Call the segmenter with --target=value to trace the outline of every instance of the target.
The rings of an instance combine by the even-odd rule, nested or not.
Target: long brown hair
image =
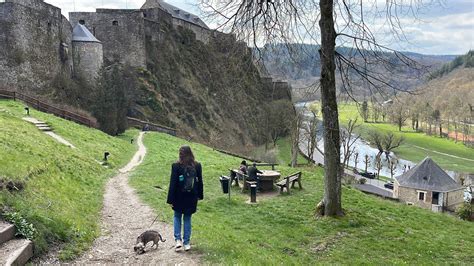
[[[179,158],[178,163],[184,166],[195,166],[196,162],[192,151],[190,147],[186,145],[182,146],[181,146],[179,150]]]

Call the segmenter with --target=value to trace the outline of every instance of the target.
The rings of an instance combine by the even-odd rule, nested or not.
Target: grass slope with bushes
[[[467,263],[474,259],[474,224],[460,220],[450,215],[433,213],[428,210],[402,204],[367,195],[350,187],[343,187],[343,205],[346,215],[341,218],[314,218],[315,205],[323,197],[323,169],[310,167],[294,169],[282,165],[278,167],[284,176],[299,170],[303,172],[302,182],[304,189],[300,191],[295,189],[291,195],[268,197],[258,196],[259,203],[255,205],[247,204],[248,195],[241,194],[237,188],[232,189],[231,200],[222,193],[218,179],[221,174],[228,174],[228,169],[238,166],[241,160],[215,152],[211,148],[198,144],[191,143],[195,156],[203,164],[204,191],[204,200],[199,203],[198,211],[193,217],[193,232],[192,243],[195,251],[204,255],[205,263],[257,265],[288,264],[310,265],[315,263],[370,264],[392,263],[397,264],[434,263]],[[172,210],[166,203],[171,165],[177,159],[179,146],[189,143],[184,140],[157,133],[148,133],[144,140],[148,150],[144,163],[138,167],[131,177],[130,182],[142,200],[154,208],[160,219],[168,223],[172,223]]]
[[[404,138],[403,144],[398,148],[394,150],[397,156],[417,163],[429,156],[444,169],[469,173],[474,173],[474,163],[470,160],[474,160],[474,149],[467,147],[460,142],[457,143],[453,140],[432,135],[432,137],[423,133],[414,131],[411,127],[406,126],[402,127],[402,132],[398,131],[398,126],[388,123],[364,123],[362,118],[359,113],[356,104],[352,103],[340,103],[338,106],[341,126],[347,126],[349,120],[357,118],[360,126],[356,131],[360,134],[363,139],[368,140],[369,132],[372,130],[383,132],[391,132]],[[313,107],[320,111],[319,103],[314,103]],[[460,158],[453,157],[448,155],[459,156]],[[405,123],[409,125],[409,121]],[[467,158],[467,160],[461,158]]]
[[[4,211],[20,215],[37,230],[34,239],[36,255],[41,254],[52,244],[62,244],[64,248],[60,255],[61,259],[69,259],[86,249],[99,234],[99,221],[105,183],[107,179],[115,174],[117,169],[128,161],[136,149],[135,145],[130,144],[130,138],[137,136],[137,130],[132,130],[119,137],[112,137],[100,131],[73,123],[51,115],[42,113],[35,110],[30,111],[31,116],[48,123],[56,133],[72,143],[77,148],[71,149],[38,130],[34,125],[23,120],[24,106],[19,102],[0,100],[0,178],[6,181],[22,182],[25,186],[24,190],[17,192],[11,192],[5,189],[0,190],[0,208]],[[108,169],[99,164],[103,157],[104,151],[110,152]]]

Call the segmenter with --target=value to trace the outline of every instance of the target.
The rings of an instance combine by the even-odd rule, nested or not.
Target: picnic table
[[[260,186],[263,191],[268,191],[273,190],[275,181],[279,179],[281,175],[279,172],[272,170],[260,170],[264,173],[258,175],[260,179]]]

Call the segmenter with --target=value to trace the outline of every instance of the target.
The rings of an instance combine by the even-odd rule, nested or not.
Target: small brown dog
[[[145,252],[145,248],[147,243],[151,241],[153,241],[153,245],[151,247],[155,246],[155,249],[158,248],[159,241],[164,242],[167,240],[164,240],[159,232],[152,230],[148,230],[144,232],[137,238],[137,241],[134,247],[134,251],[138,254],[146,253]]]

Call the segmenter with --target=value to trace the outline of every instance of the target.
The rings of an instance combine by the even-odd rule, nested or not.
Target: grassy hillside
[[[203,164],[204,190],[204,201],[200,202],[197,214],[193,216],[193,236],[192,243],[196,251],[202,253],[206,262],[211,263],[261,265],[288,264],[341,263],[347,264],[416,263],[461,263],[473,260],[474,248],[470,243],[474,243],[474,224],[466,222],[445,214],[438,214],[412,206],[408,206],[367,195],[349,187],[343,188],[343,206],[347,216],[337,219],[329,218],[313,219],[314,209],[323,194],[322,168],[301,168],[296,170],[281,165],[279,169],[284,176],[295,171],[303,171],[303,191],[296,190],[289,196],[262,197],[259,193],[259,205],[247,205],[248,195],[243,195],[236,189],[232,190],[231,201],[222,193],[218,179],[220,175],[229,173],[227,169],[239,165],[239,159],[220,154],[205,146],[191,143],[196,158]],[[171,165],[177,158],[179,145],[190,143],[167,135],[152,133],[146,135],[145,142],[148,152],[144,162],[132,176],[130,182],[143,200],[155,209],[163,221],[172,223],[172,211],[166,203],[166,199]]]
[[[37,234],[34,240],[36,253],[44,252],[49,244],[62,242],[66,245],[60,257],[67,259],[88,247],[99,232],[98,222],[99,214],[102,204],[103,190],[106,180],[115,173],[117,169],[128,161],[136,149],[135,145],[130,145],[130,138],[138,134],[135,130],[128,131],[121,137],[111,137],[97,130],[89,128],[46,114],[31,110],[31,116],[49,123],[56,133],[72,143],[77,148],[73,149],[57,142],[49,136],[41,132],[33,125],[21,119],[24,113],[23,105],[18,102],[0,100],[0,178],[6,180],[20,181],[25,183],[25,189],[20,192],[9,192],[5,190],[0,190],[0,208],[18,213],[37,229]],[[104,151],[111,152],[108,169],[98,163],[102,160]]]
[[[400,133],[397,126],[389,123],[364,123],[358,111],[357,107],[354,103],[342,104],[338,104],[341,126],[346,126],[349,120],[357,118],[361,126],[358,130],[362,137],[366,139],[370,130],[377,130],[387,132],[393,132],[394,134],[403,136],[405,140],[401,147],[395,149],[395,153],[402,158],[412,161],[416,163],[429,156],[444,169],[462,172],[474,173],[474,163],[471,161],[450,156],[451,155],[474,160],[474,149],[466,147],[461,143],[456,143],[452,140],[435,136],[430,136],[423,133],[414,131],[411,127],[403,127]],[[315,108],[319,109],[319,104],[315,103]]]

